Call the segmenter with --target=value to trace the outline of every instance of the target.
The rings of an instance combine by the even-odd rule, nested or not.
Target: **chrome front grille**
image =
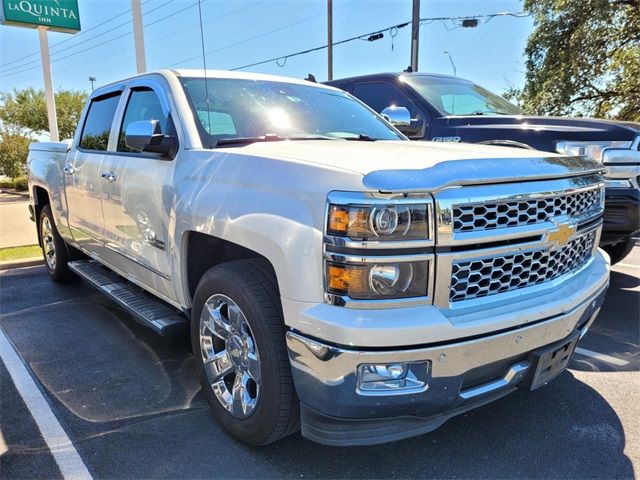
[[[599,186],[590,189],[581,191],[528,199],[477,203],[458,204],[453,207],[453,231],[457,233],[482,231],[536,224],[546,222],[556,217],[565,215],[576,218],[585,218],[600,213],[602,206],[602,199],[603,191]]]
[[[519,253],[453,262],[449,301],[455,302],[477,298],[524,288],[552,280],[576,270],[586,263],[591,257],[598,232],[594,230],[570,241],[562,247],[555,249],[548,247],[531,250]]]

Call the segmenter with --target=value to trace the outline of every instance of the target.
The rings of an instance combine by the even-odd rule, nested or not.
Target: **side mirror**
[[[126,128],[125,137],[125,143],[127,147],[133,150],[170,155],[174,152],[176,145],[176,141],[175,137],[162,134],[158,120],[143,120],[130,123]]]
[[[381,111],[381,116],[391,124],[396,127],[410,126],[411,121],[411,116],[409,111],[407,108],[403,107],[390,106]]]
[[[421,139],[424,134],[423,130],[424,122],[420,119],[411,119],[410,113],[406,107],[395,107],[391,106],[386,108],[381,112],[381,116],[395,127],[402,133],[411,139]]]

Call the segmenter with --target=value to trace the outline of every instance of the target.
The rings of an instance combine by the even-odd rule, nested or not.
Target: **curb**
[[[33,257],[29,258],[18,259],[5,261],[0,261],[0,270],[7,270],[11,269],[27,267],[43,265],[43,257]]]

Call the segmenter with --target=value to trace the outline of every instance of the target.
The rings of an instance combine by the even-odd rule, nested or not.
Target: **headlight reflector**
[[[338,205],[330,204],[329,209],[327,232],[330,235],[360,240],[390,240],[425,239],[429,238],[428,217],[428,209],[426,204],[388,205],[369,205],[365,206],[347,205]]]
[[[340,264],[332,262],[326,262],[327,293],[349,297],[355,300],[385,299],[419,297],[427,295],[428,262],[424,261],[409,262],[360,264],[356,265],[350,264]]]
[[[602,153],[605,148],[630,148],[632,141],[561,141],[556,143],[556,151],[559,153],[568,155],[585,156],[597,161],[602,161]]]

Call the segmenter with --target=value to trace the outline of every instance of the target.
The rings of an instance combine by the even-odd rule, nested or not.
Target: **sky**
[[[229,69],[327,44],[326,0],[201,0],[207,69]],[[524,82],[524,46],[533,26],[532,18],[498,17],[475,28],[456,27],[455,23],[439,21],[422,25],[420,30],[419,71],[452,74],[452,66],[445,50],[450,52],[460,77],[467,78],[497,93],[502,93],[510,86],[521,87]],[[78,35],[49,32],[54,89],[90,90],[89,76],[97,77],[96,86],[106,84],[136,73],[130,0],[78,0],[82,30]],[[197,0],[142,0],[147,69],[174,68],[203,68]],[[358,40],[334,47],[334,78],[387,71],[401,71],[410,63],[410,25],[374,42]],[[0,25],[0,92],[29,87],[44,88],[37,30]],[[334,0],[334,42],[410,21],[412,10],[412,0]],[[421,18],[476,15],[503,12],[519,12],[523,8],[521,0],[421,0]],[[246,70],[302,78],[312,72],[320,82],[327,79],[327,52],[323,50],[287,59],[285,63],[270,62]]]

